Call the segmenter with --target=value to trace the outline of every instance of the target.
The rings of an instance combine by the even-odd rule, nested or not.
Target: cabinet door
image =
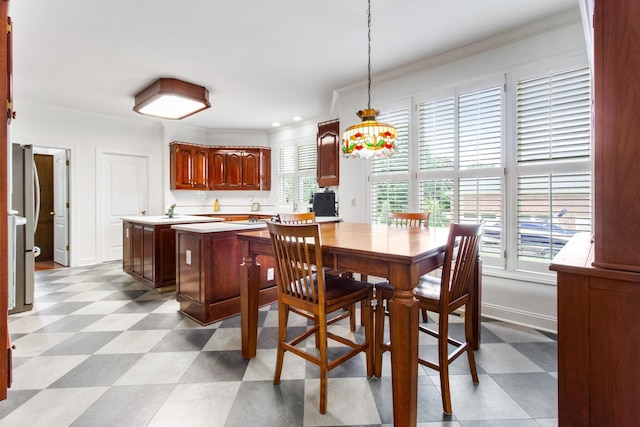
[[[226,155],[225,161],[226,167],[226,188],[231,190],[234,189],[241,189],[243,181],[242,170],[242,151],[228,151]]]
[[[170,149],[170,189],[191,189],[190,171],[191,155],[189,146],[176,145],[172,145]]]
[[[137,274],[141,276],[143,275],[143,226],[134,224],[132,228],[132,234],[133,238],[132,243],[132,271]]]
[[[318,124],[317,143],[317,179],[319,187],[323,187],[339,185],[339,166],[340,146],[339,121],[335,120],[333,121],[325,122]]]
[[[199,190],[206,190],[208,187],[208,162],[209,152],[208,148],[201,147],[197,147],[191,149],[190,156],[190,169],[189,173],[191,188]]]
[[[208,187],[209,166],[208,165],[209,151],[207,147],[200,147],[183,144],[172,144],[170,147],[170,189],[189,189],[206,190]]]
[[[209,153],[209,189],[214,190],[226,189],[226,167],[225,163],[226,151],[219,149],[211,149]]]
[[[260,150],[258,149],[245,150],[242,157],[242,173],[243,177],[242,181],[243,185],[243,189],[250,190],[260,190]]]
[[[153,266],[154,264],[154,227],[143,227],[142,232],[142,277],[152,282],[153,282],[154,278]]]
[[[260,176],[261,190],[271,190],[271,149],[261,149],[261,157]]]
[[[124,222],[123,227],[123,270],[126,272],[131,272],[133,267],[133,249],[132,245],[133,239],[133,229],[132,224],[128,222]]]

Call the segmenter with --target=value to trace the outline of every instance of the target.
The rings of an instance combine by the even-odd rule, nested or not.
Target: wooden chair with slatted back
[[[415,227],[428,227],[428,223],[430,215],[429,212],[390,212],[388,216],[389,224],[400,226]]]
[[[300,213],[282,213],[278,214],[278,219],[281,224],[307,224],[316,223],[315,212],[302,212]],[[356,313],[356,306],[351,306],[349,307],[345,307],[346,312],[339,318],[334,319],[336,322],[344,318],[349,318],[351,331],[356,331],[356,321],[355,317]],[[326,269],[325,272],[334,275],[341,275],[347,277],[352,277],[351,273],[344,271],[332,269]]]
[[[313,212],[302,212],[300,213],[282,213],[278,214],[278,219],[281,224],[308,224],[316,222],[315,213]]]
[[[361,352],[366,353],[367,375],[373,375],[373,314],[371,303],[373,296],[373,288],[371,284],[344,277],[328,275],[324,273],[322,261],[320,228],[318,224],[298,225],[286,225],[269,222],[267,224],[273,246],[276,263],[276,276],[278,300],[278,344],[274,383],[279,385],[282,370],[285,350],[295,354],[320,367],[320,413],[326,413],[327,403],[327,373],[332,369]],[[364,342],[360,343],[328,330],[329,315],[348,305],[354,305],[360,301],[364,315]],[[295,308],[312,314],[318,321],[294,338],[287,341],[287,325],[290,310]],[[306,351],[305,346],[297,346],[315,333],[317,341],[317,351]],[[332,352],[341,353],[330,360],[327,347],[328,339],[336,341],[342,346],[332,348]],[[319,267],[315,271],[313,265]]]
[[[428,228],[428,224],[430,213],[428,212],[390,212],[388,215],[388,224],[403,227],[423,227]],[[423,322],[428,322],[428,315],[427,310],[421,310],[422,318]],[[367,276],[363,276],[360,280],[367,280]],[[379,287],[386,286],[382,283],[378,285]],[[383,306],[381,305],[375,308],[377,309]],[[388,315],[388,310],[384,312]]]
[[[473,311],[471,294],[477,265],[480,241],[483,230],[483,222],[479,224],[451,224],[444,260],[441,279],[426,275],[421,277],[419,283],[414,289],[414,294],[419,303],[419,307],[439,314],[437,330],[428,328],[423,324],[419,325],[419,331],[438,338],[438,363],[419,358],[420,364],[439,371],[440,377],[443,409],[446,414],[452,414],[449,381],[449,366],[457,357],[466,352],[473,382],[479,383],[472,342],[472,325]],[[385,314],[376,313],[375,322],[376,376],[381,376],[382,354],[390,349],[390,343],[383,342]],[[464,308],[464,322],[465,338],[463,342],[454,339],[449,336],[449,315],[460,308]],[[394,289],[376,289],[376,298],[392,298]],[[457,348],[449,354],[448,344]]]

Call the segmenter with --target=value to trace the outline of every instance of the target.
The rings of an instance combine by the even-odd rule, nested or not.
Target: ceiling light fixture
[[[176,79],[172,78],[160,78],[135,96],[135,105],[132,109],[140,114],[175,120],[182,119],[210,107],[208,90],[204,87]]]
[[[368,21],[368,104],[367,109],[358,111],[357,115],[362,119],[362,122],[349,127],[342,135],[342,150],[345,157],[372,159],[370,158],[390,157],[394,152],[396,147],[397,131],[393,126],[385,123],[381,123],[376,121],[379,111],[371,108],[371,0],[368,0],[368,7],[367,11]]]

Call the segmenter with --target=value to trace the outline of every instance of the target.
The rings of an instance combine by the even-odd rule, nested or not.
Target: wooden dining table
[[[413,296],[413,289],[420,277],[442,265],[449,228],[411,228],[365,223],[338,222],[321,224],[322,253],[324,266],[345,271],[354,272],[387,279],[395,289],[394,297],[389,301],[393,403],[394,423],[399,426],[415,426],[417,421],[418,339],[419,310],[417,302]],[[257,349],[258,321],[258,299],[260,280],[260,267],[256,260],[257,255],[274,256],[268,231],[264,230],[238,233],[243,260],[240,279],[242,354],[247,360],[255,357]],[[473,313],[474,347],[478,349],[480,341],[480,315],[481,265],[479,261],[473,293]]]

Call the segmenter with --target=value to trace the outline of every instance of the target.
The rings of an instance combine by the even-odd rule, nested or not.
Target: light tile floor
[[[389,353],[385,354],[382,379],[367,378],[363,356],[356,358],[330,372],[327,415],[318,414],[318,369],[297,357],[286,355],[281,385],[272,385],[277,329],[277,312],[275,306],[261,308],[258,356],[249,362],[240,356],[240,320],[237,316],[204,328],[183,316],[172,293],[158,293],[145,287],[123,272],[119,263],[107,263],[98,266],[40,271],[36,273],[36,304],[32,311],[10,316],[10,334],[16,347],[13,360],[13,383],[7,400],[0,403],[0,426],[55,426],[298,426],[393,425]],[[557,426],[557,344],[555,335],[483,318],[482,347],[476,354],[480,378],[479,386],[472,383],[465,356],[460,358],[452,365],[451,390],[454,415],[446,416],[442,411],[437,373],[420,366],[418,416],[419,426]],[[434,341],[421,336],[421,353],[431,353],[435,350]]]

